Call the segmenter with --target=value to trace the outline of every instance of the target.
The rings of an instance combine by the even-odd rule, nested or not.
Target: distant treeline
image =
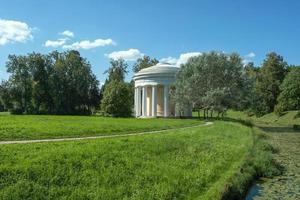
[[[128,64],[122,59],[110,61],[110,67],[105,73],[109,75],[100,90],[99,82],[91,70],[91,65],[74,50],[61,53],[55,51],[46,55],[32,53],[25,56],[10,55],[6,64],[7,71],[10,75],[9,79],[0,84],[0,110],[6,110],[16,114],[91,114],[98,111],[105,115],[121,117],[132,115],[134,85],[133,81],[125,83],[125,77],[128,72]],[[243,65],[243,59],[236,53],[228,54],[217,52],[209,52],[189,59],[187,63],[181,65],[174,86],[170,91],[171,98],[179,111],[189,104],[194,110],[203,111],[205,118],[215,112],[222,116],[229,109],[234,109],[246,111],[250,114],[260,116],[274,111],[279,114],[286,110],[300,110],[300,67],[287,64],[283,57],[273,52],[267,55],[261,66],[256,66],[251,62]],[[157,59],[152,59],[148,56],[143,56],[132,66],[133,73],[158,63]]]
[[[99,82],[94,74],[92,73],[91,66],[77,51],[70,51],[62,53],[55,51],[49,54],[45,55],[37,53],[33,53],[23,56],[10,55],[6,64],[7,70],[10,75],[9,80],[2,82],[0,89],[0,97],[3,108],[15,114],[89,114],[94,110],[99,108],[100,93]]]
[[[253,61],[244,65],[240,56],[236,53],[228,54],[217,52],[211,52],[190,58],[186,64],[182,65],[177,75],[175,91],[173,93],[173,97],[178,109],[182,109],[185,105],[190,104],[194,110],[203,111],[204,117],[211,116],[213,112],[217,112],[217,114],[222,116],[228,109],[234,109],[246,111],[251,115],[253,114],[260,116],[274,111],[280,115],[283,111],[300,109],[300,67],[288,65],[281,56],[273,52],[268,54],[261,67],[255,67]]]

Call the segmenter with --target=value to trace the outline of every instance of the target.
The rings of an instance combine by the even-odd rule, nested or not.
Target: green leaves
[[[91,70],[90,64],[76,51],[69,51],[64,53],[54,52],[47,55],[32,53],[25,56],[20,56],[10,55],[6,65],[7,71],[11,74],[8,82],[1,83],[0,97],[4,103],[6,108],[13,112],[17,111],[21,113],[31,114],[89,114],[91,111],[99,106],[99,83]]]

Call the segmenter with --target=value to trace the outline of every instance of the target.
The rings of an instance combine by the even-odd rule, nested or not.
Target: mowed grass
[[[253,144],[251,129],[238,123],[216,122],[213,125],[186,129],[168,131],[163,133],[149,135],[78,141],[26,144],[0,145],[0,199],[106,199],[188,199],[210,199],[215,200],[220,198],[229,179],[233,177],[239,170]]]
[[[183,127],[201,124],[199,120],[193,119],[195,120],[169,119],[146,119],[124,118],[114,118],[94,116],[60,116],[38,115],[10,115],[6,113],[0,115],[0,141],[9,140],[38,139],[69,137],[94,136],[97,135],[123,134],[136,132],[165,129]]]

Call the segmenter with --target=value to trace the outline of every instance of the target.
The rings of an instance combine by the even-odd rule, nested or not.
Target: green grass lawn
[[[252,134],[250,128],[237,123],[223,122],[214,122],[215,125],[168,131],[160,134],[128,137],[124,138],[113,138],[78,141],[26,144],[0,145],[0,199],[136,199],[219,199],[229,179],[236,175],[244,161],[246,156],[252,146]],[[118,127],[126,127],[132,123],[139,127],[147,126],[151,128],[151,124],[166,122],[165,126],[186,125],[195,121],[159,120],[148,120],[116,119],[115,124],[122,123]],[[37,123],[41,126],[46,126],[46,121],[50,118],[50,124],[57,124],[56,117],[42,117],[43,121]],[[62,117],[65,121],[69,120],[73,122],[78,120],[81,126],[85,124],[80,117]],[[105,123],[103,118],[91,118],[92,124]],[[26,119],[27,124],[34,117],[30,116]],[[70,123],[66,122],[70,128]],[[109,122],[113,120],[108,118]],[[84,121],[88,123],[89,119]],[[88,127],[92,127],[90,123]]]
[[[0,141],[9,140],[36,139],[56,138],[65,137],[92,136],[98,135],[121,134],[136,132],[165,129],[190,126],[202,123],[198,120],[166,119],[146,119],[124,118],[115,118],[92,116],[64,116],[30,115],[11,115],[4,113],[0,115]]]

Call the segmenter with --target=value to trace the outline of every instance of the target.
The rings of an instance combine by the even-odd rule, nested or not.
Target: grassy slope
[[[261,117],[251,116],[252,117],[247,116],[247,114],[243,112],[230,110],[228,112],[227,110],[226,117],[227,117],[235,119],[249,120],[249,119],[256,123],[264,123],[271,124],[282,125],[291,126],[295,124],[299,124],[300,126],[300,117],[297,117],[297,111],[291,111],[285,112],[280,116],[279,116],[274,113],[270,113],[265,115]],[[193,116],[197,118],[198,114],[197,112],[193,112]],[[214,113],[213,117],[216,117],[216,114]],[[201,117],[203,115],[202,111],[201,113]]]
[[[297,111],[292,111],[284,112],[283,115],[279,116],[275,115],[277,114],[271,113],[267,114],[261,117],[254,117],[256,116],[249,117],[244,113],[230,110],[229,112],[228,110],[227,116],[232,118],[249,119],[250,119],[256,123],[262,123],[279,125],[291,126],[295,124],[299,124],[300,126],[300,117],[297,117]]]
[[[51,138],[65,137],[88,136],[98,135],[119,134],[133,132],[137,132],[153,130],[157,130],[180,127],[195,125],[200,124],[199,120],[162,119],[146,119],[124,118],[113,118],[89,116],[57,116],[35,115],[14,115],[2,114],[0,117],[0,140],[38,139]]]
[[[140,137],[119,138],[85,141],[16,145],[0,145],[0,199],[122,199],[219,199],[228,179],[233,176],[244,162],[245,156],[252,145],[251,129],[236,123],[215,122],[212,126],[192,128],[185,130],[170,131],[163,134],[151,135]]]

